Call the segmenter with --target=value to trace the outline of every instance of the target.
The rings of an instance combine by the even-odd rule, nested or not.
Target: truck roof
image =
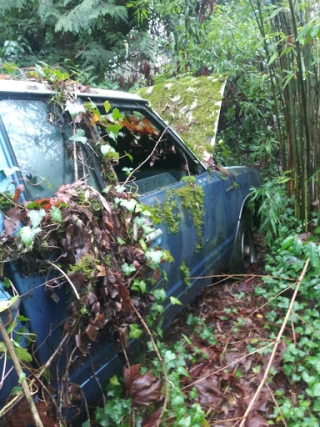
[[[19,80],[1,79],[0,77],[0,93],[31,94],[53,95],[54,91],[46,82],[41,83],[34,81],[30,80],[26,81]],[[118,91],[102,89],[98,88],[92,88],[89,86],[79,85],[79,88],[76,92],[77,97],[102,98],[120,100],[138,101],[144,103],[148,104],[148,101],[143,99],[138,95],[122,91]],[[84,88],[84,91],[80,90],[80,88]]]

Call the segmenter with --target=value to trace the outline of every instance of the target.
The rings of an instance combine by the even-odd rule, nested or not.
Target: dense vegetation
[[[254,291],[263,324],[262,341],[255,336],[242,352],[262,354],[249,374],[268,377],[268,387],[274,409],[268,412],[255,408],[247,418],[248,426],[262,425],[319,426],[320,399],[319,318],[318,294],[320,261],[319,236],[320,205],[319,200],[320,153],[319,142],[320,73],[319,62],[319,4],[314,0],[200,0],[173,0],[167,1],[133,0],[128,3],[121,0],[65,0],[30,2],[26,0],[0,1],[1,20],[0,27],[0,59],[4,73],[19,75],[21,67],[28,68],[41,61],[70,74],[73,78],[83,82],[110,88],[130,90],[175,78],[223,73],[229,76],[214,156],[216,163],[227,165],[242,163],[258,166],[264,179],[263,186],[253,192],[253,199],[259,202],[262,228],[269,244],[265,270],[259,271],[264,277]],[[172,346],[157,341],[158,357],[151,361],[152,373],[134,367],[125,374],[125,382],[129,393],[126,397],[117,377],[113,378],[107,390],[108,403],[95,414],[97,424],[103,426],[119,425],[119,421],[133,425],[155,426],[163,414],[166,425],[183,426],[206,426],[210,415],[206,399],[219,387],[224,390],[235,385],[227,374],[222,383],[202,383],[203,389],[193,380],[204,368],[203,375],[210,373],[216,357],[212,352],[218,335],[219,342],[229,343],[231,338],[223,328],[212,335],[203,319],[190,317],[188,321],[197,335],[183,338]],[[226,308],[218,319],[232,325],[232,338],[241,340],[246,317],[238,308]],[[155,378],[164,372],[172,389],[167,395],[167,411],[164,415],[158,408],[160,384]],[[153,387],[153,399],[141,401],[141,389],[133,391],[136,380],[143,383],[146,391]],[[238,366],[232,373],[235,379],[248,374],[250,368]],[[263,346],[272,343],[274,351],[268,360],[269,349]],[[225,410],[232,417],[240,417],[238,422],[242,427],[241,415]],[[223,369],[225,360],[219,358],[219,369]],[[268,302],[268,312],[259,308]],[[215,412],[214,419],[221,419],[221,414]],[[212,402],[216,405],[220,404],[215,395]],[[195,366],[199,372],[193,378]],[[241,289],[236,298],[241,299]]]

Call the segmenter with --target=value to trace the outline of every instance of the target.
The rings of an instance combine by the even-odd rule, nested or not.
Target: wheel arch
[[[229,270],[231,266],[235,257],[235,251],[237,250],[236,245],[237,240],[238,240],[240,224],[242,218],[246,218],[246,219],[249,224],[251,228],[260,226],[259,225],[258,210],[258,206],[256,202],[250,203],[251,193],[250,193],[245,196],[242,202],[237,223],[237,226],[233,244],[233,247],[228,268]]]

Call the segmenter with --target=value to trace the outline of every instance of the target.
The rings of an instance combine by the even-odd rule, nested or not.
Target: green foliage
[[[130,412],[131,404],[131,399],[125,399],[123,395],[123,389],[120,383],[116,377],[112,377],[106,391],[107,403],[105,408],[97,408],[95,414],[95,420],[100,426],[105,427],[112,427],[116,426],[123,425],[123,420],[124,416]]]
[[[290,205],[291,204],[286,192],[282,178],[273,178],[265,181],[261,187],[252,189],[252,193],[250,199],[250,204],[258,207],[258,215],[260,216],[261,222],[260,229],[265,233],[267,242],[271,243],[275,236],[285,236],[289,229],[298,224],[294,216],[294,212]]]
[[[212,345],[216,343],[216,340],[213,335],[212,331],[205,322],[204,320],[199,317],[193,316],[194,315],[189,315],[187,320],[187,324],[192,325],[194,329],[193,330],[195,334],[199,335],[200,338]]]
[[[54,206],[51,207],[50,212],[52,221],[60,223],[61,221],[62,223],[62,214],[60,209]]]
[[[168,346],[163,341],[157,340],[157,346],[163,360],[170,384],[167,409],[163,415],[161,423],[164,426],[169,425],[173,427],[189,426],[196,427],[208,427],[209,423],[206,420],[206,414],[199,404],[194,401],[198,395],[195,388],[188,390],[185,389],[185,379],[190,377],[188,370],[191,366],[202,361],[207,356],[204,352],[193,345],[192,339],[197,339],[201,338],[202,342],[211,345],[216,343],[211,330],[202,319],[194,316],[189,316],[187,323],[192,327],[192,331],[191,337],[184,337],[173,345]],[[106,400],[107,402],[105,408],[96,408],[95,418],[100,426],[116,427],[118,425],[129,426],[133,411],[133,407],[131,399],[126,396],[121,380],[114,376],[110,381],[106,391]],[[151,371],[155,377],[161,377],[163,374],[163,366],[158,357],[151,353],[152,357],[148,356],[144,358],[142,372]],[[141,425],[141,421],[145,418],[147,414],[151,414],[157,409],[156,405],[151,404],[147,409],[139,407],[134,408],[135,425]],[[142,392],[146,397],[148,389],[144,383]],[[147,344],[150,352],[154,350],[149,341]],[[137,393],[139,389],[138,383],[133,393]],[[142,383],[142,378],[137,379]]]
[[[292,228],[290,235],[283,239],[283,235],[274,241],[271,247],[271,253],[266,258],[267,263],[266,270],[270,276],[263,279],[264,286],[255,288],[256,295],[261,295],[269,301],[267,319],[275,326],[267,326],[270,331],[270,337],[277,333],[289,306],[293,288],[295,283],[287,279],[296,279],[301,272],[307,258],[310,258],[310,265],[300,287],[298,296],[294,304],[293,311],[291,316],[292,326],[296,335],[296,341],[291,338],[285,338],[286,346],[283,358],[283,370],[293,383],[293,387],[297,387],[298,391],[295,403],[279,389],[274,393],[283,417],[289,427],[302,426],[318,426],[320,391],[319,387],[320,379],[320,336],[319,332],[320,320],[319,292],[320,272],[320,245],[310,241],[301,241]],[[270,421],[280,422],[281,416],[276,406]],[[290,284],[292,289],[287,289]]]
[[[183,281],[187,286],[191,286],[190,276],[190,272],[188,268],[185,263],[186,262],[182,262],[179,268],[180,271],[183,279]]]
[[[145,45],[148,39],[145,26],[139,26],[134,17],[134,9],[129,8],[120,0],[90,0],[34,2],[18,1],[7,2],[0,0],[0,9],[2,13],[2,18],[0,26],[0,57],[7,61],[15,61],[19,67],[32,65],[38,61],[44,61],[50,64],[59,64],[63,70],[67,70],[85,84],[98,81],[104,83],[107,71],[111,80],[112,74],[119,65],[133,58],[137,59],[137,52]],[[143,59],[149,59],[153,48],[149,42],[148,49],[141,49]],[[135,27],[139,30],[137,38]]]
[[[115,4],[115,1],[89,0],[82,0],[77,6],[70,9],[65,13],[60,16],[55,25],[55,32],[64,32],[79,33],[82,31],[87,31],[90,35],[94,29],[98,29],[101,25],[97,19],[102,19],[107,15],[116,22],[123,21],[127,21],[128,15],[125,6]],[[39,11],[45,20],[48,16],[53,14],[54,11],[51,4],[50,6],[43,3],[41,8]],[[58,16],[58,9],[55,10]]]
[[[20,361],[26,362],[30,362],[34,359],[27,348],[29,343],[33,341],[35,338],[34,334],[28,334],[23,322],[30,320],[22,316],[12,316],[12,313],[15,313],[20,304],[20,298],[18,295],[14,295],[11,299],[7,301],[3,300],[0,303],[0,314],[6,314],[10,313],[7,317],[9,320],[6,326],[6,331],[10,338],[15,353],[17,357]],[[4,353],[10,358],[7,347],[6,347],[5,343],[1,341],[0,344],[0,356]],[[18,380],[20,385],[26,375],[23,373]],[[24,337],[25,341],[23,345],[21,345],[21,338]],[[7,279],[11,286],[11,282]]]

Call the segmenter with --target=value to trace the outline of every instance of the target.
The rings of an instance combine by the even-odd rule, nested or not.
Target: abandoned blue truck
[[[164,284],[166,294],[162,316],[163,328],[167,327],[177,313],[205,286],[210,283],[210,278],[203,278],[229,269],[241,272],[246,265],[254,261],[255,253],[247,206],[251,188],[260,186],[260,177],[256,170],[245,167],[230,167],[218,170],[213,167],[208,168],[184,143],[174,130],[163,121],[150,107],[148,102],[136,95],[121,92],[83,88],[73,94],[75,103],[82,104],[89,101],[99,109],[104,109],[107,100],[112,111],[116,110],[122,117],[122,129],[117,133],[116,149],[121,153],[114,168],[120,183],[125,183],[126,189],[135,191],[144,205],[157,207],[163,220],[156,223],[146,240],[151,247],[158,246],[170,252],[175,261],[162,264],[166,277]],[[100,192],[105,188],[106,184],[89,142],[81,144],[81,162],[75,166],[72,154],[74,135],[70,131],[75,122],[70,109],[54,119],[52,112],[54,91],[45,84],[29,81],[0,80],[0,192],[7,194],[23,182],[24,187],[19,201],[26,202],[52,197],[61,186],[75,181],[75,168],[79,179],[86,177],[90,186]],[[48,278],[44,276],[27,273],[21,270],[17,262],[8,260],[1,275],[9,278],[21,300],[19,310],[25,331],[35,334],[36,340],[33,347],[33,359],[28,365],[30,369],[46,365],[63,339],[63,321],[67,317],[66,306],[67,295],[64,286],[59,287],[56,298],[52,298],[42,285]],[[113,375],[120,372],[123,362],[112,339],[105,336],[92,345],[90,354],[69,371],[69,384],[77,384],[90,405],[100,398],[101,391],[97,384],[97,379],[103,387]],[[4,346],[0,346],[0,403],[2,408],[6,404],[14,387],[18,385],[18,378]],[[188,185],[185,178],[191,176],[195,186],[201,187],[204,196],[201,223],[195,224],[189,209],[178,196],[178,190]],[[162,214],[168,209],[172,209],[173,204],[181,225],[175,231]],[[0,286],[0,302],[10,301],[12,293],[3,280]],[[8,315],[15,316],[17,311],[13,308],[12,313],[2,310],[3,323],[8,322]],[[188,268],[190,279],[188,284],[181,271],[181,264]],[[66,369],[62,362],[53,366],[51,374],[55,376],[57,369]],[[171,304],[170,296],[180,300],[183,305]],[[160,139],[163,148],[154,155],[156,145]],[[1,227],[3,236],[5,215],[1,210]],[[133,180],[126,180],[132,171],[136,172]],[[57,390],[64,387],[63,380],[57,386]],[[78,132],[78,143],[84,135]],[[22,348],[26,344],[21,339],[20,344]],[[71,141],[71,150],[66,141]]]

